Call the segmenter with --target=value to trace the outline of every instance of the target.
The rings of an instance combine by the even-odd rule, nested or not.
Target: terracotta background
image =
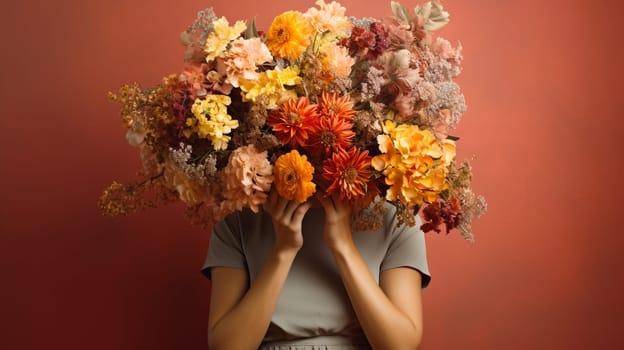
[[[153,210],[127,218],[101,218],[95,203],[100,191],[113,180],[131,181],[139,165],[137,151],[126,144],[116,105],[108,102],[105,94],[132,80],[148,85],[183,67],[178,35],[192,21],[197,10],[210,6],[230,19],[258,17],[259,27],[266,27],[271,17],[288,9],[306,9],[313,1],[208,1],[66,0],[62,1],[14,1],[3,4],[2,21],[0,152],[0,349],[203,349],[205,345],[210,283],[198,273],[208,244],[208,233],[188,226],[179,206]],[[425,349],[612,349],[624,347],[624,293],[621,166],[622,156],[622,65],[623,3],[619,1],[444,1],[453,21],[440,34],[464,45],[465,63],[460,82],[470,107],[458,129],[460,157],[476,155],[474,188],[487,197],[491,211],[474,225],[478,243],[470,245],[457,235],[427,237],[433,282],[425,292]],[[342,1],[352,16],[390,15],[388,1]]]

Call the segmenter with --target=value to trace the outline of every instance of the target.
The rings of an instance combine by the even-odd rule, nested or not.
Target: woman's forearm
[[[229,349],[257,349],[261,343],[269,326],[275,307],[296,254],[296,252],[280,252],[274,251],[268,258],[257,277],[240,301],[222,317],[209,327],[209,346],[210,350]]]
[[[373,349],[418,349],[422,336],[422,322],[409,317],[394,305],[377,283],[354,244],[347,244],[333,251],[339,272],[360,324],[369,342]]]

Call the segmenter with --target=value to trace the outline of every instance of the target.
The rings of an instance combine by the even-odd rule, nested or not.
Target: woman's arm
[[[334,197],[321,200],[326,212],[326,220],[324,230],[324,240],[334,255],[341,278],[361,326],[371,346],[375,349],[417,349],[421,343],[423,324],[422,319],[421,276],[419,272],[410,268],[396,268],[387,270],[381,273],[378,285],[356,247],[352,239],[351,222],[351,207]]]
[[[303,217],[309,208],[309,204],[300,205],[295,202],[285,200],[272,192],[265,206],[265,210],[272,216],[276,239],[274,251],[268,257],[254,282],[249,287],[247,272],[239,269],[220,267],[216,267],[211,270],[212,282],[211,301],[208,330],[208,342],[210,350],[229,349],[257,349],[261,343],[270,323],[273,312],[291,266],[298,251],[303,243],[301,231],[301,224]]]
[[[208,336],[208,341],[210,350],[229,349],[257,349],[266,333],[273,312],[295,254],[280,254],[276,252],[270,255],[253,284],[248,290],[247,272],[239,269],[216,267],[211,270],[212,280],[211,301],[209,317]]]

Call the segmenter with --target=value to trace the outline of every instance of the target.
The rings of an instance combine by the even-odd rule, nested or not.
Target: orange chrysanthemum
[[[351,202],[356,202],[368,197],[366,196],[373,171],[371,167],[371,158],[366,150],[360,152],[356,147],[352,147],[348,151],[340,150],[332,154],[331,158],[327,159],[323,167],[323,178],[330,181],[331,183],[327,190],[328,195],[339,191],[341,200],[346,199]]]
[[[276,16],[267,32],[266,39],[266,44],[274,56],[280,58],[296,59],[306,50],[310,43],[309,39],[313,32],[313,28],[299,11],[288,11]]]
[[[282,144],[289,144],[291,148],[295,148],[299,146],[303,147],[306,143],[311,126],[314,120],[318,118],[316,111],[316,105],[311,105],[307,97],[300,97],[298,100],[290,99],[281,106],[279,110],[272,111],[267,118],[267,124],[272,127],[275,135]]]
[[[308,161],[306,155],[300,155],[296,149],[290,152],[282,155],[276,160],[274,170],[274,184],[279,195],[289,200],[295,200],[300,203],[304,202],[315,193],[316,185],[312,182],[314,170],[314,168]]]
[[[329,117],[321,117],[316,119],[311,128],[309,140],[305,148],[311,155],[320,155],[325,156],[340,149],[345,150],[350,147],[355,134],[352,130],[353,124],[348,120],[335,116]]]
[[[347,95],[343,96],[340,96],[336,93],[329,93],[323,92],[318,102],[318,109],[320,114],[324,116],[337,116],[341,118],[350,120],[357,113],[352,109],[353,103]]]

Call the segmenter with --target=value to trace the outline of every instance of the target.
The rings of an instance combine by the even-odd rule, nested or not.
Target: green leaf
[[[424,19],[425,23],[424,28],[428,31],[432,31],[437,30],[445,26],[449,21],[449,13],[446,11],[444,11],[442,4],[436,1],[430,1],[422,6],[416,6],[415,10],[415,14]]]
[[[411,17],[409,13],[409,10],[397,2],[393,1],[391,1],[391,7],[394,14],[399,18],[405,21],[410,21]]]
[[[414,11],[416,15],[426,20],[428,18],[431,11],[431,2],[429,2],[422,5],[419,5],[415,6]]]
[[[256,27],[256,18],[254,17],[250,25],[246,27],[248,28],[246,30],[243,34],[243,37],[246,39],[254,38],[258,37],[258,35]]]
[[[182,44],[187,45],[187,46],[192,43],[192,35],[187,32],[189,31],[183,31],[185,32],[181,32],[180,37]]]

